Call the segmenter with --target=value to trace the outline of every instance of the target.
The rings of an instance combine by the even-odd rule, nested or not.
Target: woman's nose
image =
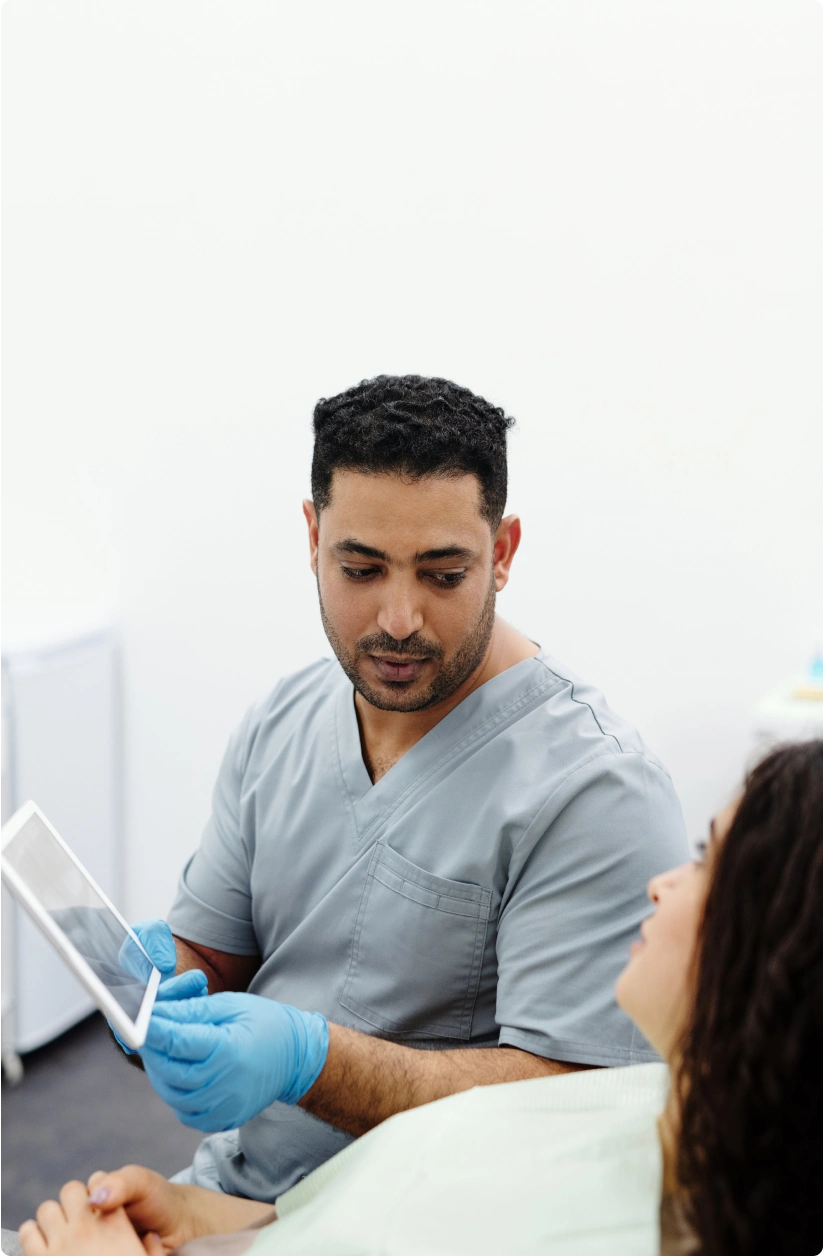
[[[647,885],[647,896],[653,904],[658,904],[660,895],[662,878],[663,874],[660,874],[650,879]]]
[[[649,881],[647,887],[647,894],[650,900],[656,904],[660,901],[661,894],[666,890],[674,887],[686,871],[691,868],[692,864],[683,864],[652,877]]]

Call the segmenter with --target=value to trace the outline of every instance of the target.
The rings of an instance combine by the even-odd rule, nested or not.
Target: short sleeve
[[[251,898],[251,855],[241,827],[240,802],[250,730],[251,711],[232,736],[223,759],[212,796],[212,812],[204,830],[200,845],[183,870],[175,899],[167,919],[173,932],[186,940],[235,955],[257,955],[258,947],[253,926]]]
[[[652,876],[689,858],[681,807],[667,772],[638,752],[597,757],[566,779],[542,808],[514,852],[499,922],[497,1014],[501,1044],[516,1046],[546,1058],[598,1065],[616,1065],[657,1060],[653,1049],[615,1002],[614,985],[629,957],[629,946],[650,909],[645,887]]]

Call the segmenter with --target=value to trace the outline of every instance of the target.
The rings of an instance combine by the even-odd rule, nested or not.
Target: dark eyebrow
[[[448,546],[416,553],[414,557],[414,562],[418,563],[434,561],[449,558],[454,558],[467,560],[473,556],[472,551],[464,547],[458,546]]]
[[[385,552],[373,547],[364,544],[353,538],[348,538],[334,545],[334,550],[339,553],[358,555],[386,562],[390,561],[389,557]]]
[[[715,822],[713,817],[710,822],[709,829],[710,840],[713,841],[715,840]]]
[[[362,543],[355,538],[346,538],[333,547],[336,553],[358,555],[384,562],[391,562],[388,554],[381,550]],[[465,547],[455,545],[438,548],[416,553],[413,560],[415,564],[451,558],[467,560],[473,557],[473,552]]]

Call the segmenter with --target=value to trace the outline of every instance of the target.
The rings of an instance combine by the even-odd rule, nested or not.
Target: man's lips
[[[387,681],[405,682],[417,679],[428,660],[424,658],[403,658],[395,659],[374,655],[369,655],[380,678]]]

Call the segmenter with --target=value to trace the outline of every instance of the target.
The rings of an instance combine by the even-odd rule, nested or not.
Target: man
[[[505,516],[507,418],[502,410],[445,379],[381,376],[316,405],[312,500],[303,503],[323,625],[335,655],[282,680],[247,716],[228,745],[201,845],[186,867],[168,921],[177,943],[157,921],[141,931],[165,973],[202,969],[213,994],[215,998],[179,998],[203,990],[194,974],[178,978],[156,1010],[142,1057],[152,1082],[185,1122],[216,1134],[202,1142],[186,1180],[269,1202],[360,1134],[392,1114],[472,1086],[656,1058],[613,1001],[613,985],[647,906],[648,878],[688,857],[681,814],[670,778],[633,729],[610,711],[603,698],[494,613],[496,595],[507,583],[522,531],[517,515]]]

